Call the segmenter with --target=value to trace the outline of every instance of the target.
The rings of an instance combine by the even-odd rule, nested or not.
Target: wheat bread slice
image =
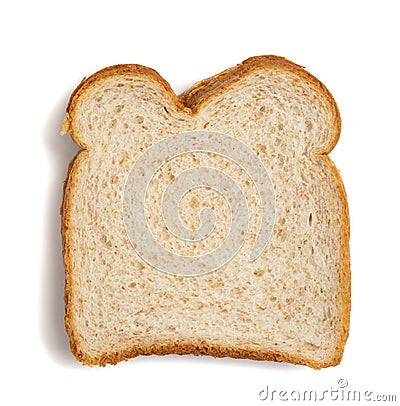
[[[189,354],[280,361],[306,365],[316,369],[336,365],[340,362],[349,331],[350,292],[349,220],[345,190],[337,170],[327,155],[337,143],[340,133],[340,117],[335,101],[323,84],[298,65],[277,56],[262,56],[248,59],[239,65],[198,83],[178,97],[155,70],[138,65],[118,65],[104,69],[83,80],[71,96],[63,124],[62,133],[68,132],[82,149],[70,164],[64,188],[62,219],[63,252],[66,271],[65,301],[66,309],[65,321],[72,352],[78,360],[87,365],[113,364],[140,355]],[[166,226],[159,206],[169,183],[193,166],[210,167],[228,173],[248,196],[250,232],[238,253],[228,262],[212,272],[190,276],[165,272],[150,264],[140,254],[130,238],[124,217],[124,192],[133,167],[150,149],[164,140],[182,134],[201,133],[234,138],[249,148],[266,168],[273,187],[275,200],[274,223],[268,242],[258,257],[250,262],[248,255],[260,224],[258,207],[253,198],[257,190],[232,162],[213,152],[193,151],[175,157],[162,168],[146,192],[146,219],[153,235],[167,250],[181,256],[200,255],[202,251],[213,250],[227,235],[228,216],[223,198],[207,188],[195,188],[182,198],[178,215],[188,228],[199,228],[198,212],[205,207],[212,207],[216,214],[216,227],[210,237],[193,245],[174,236]]]

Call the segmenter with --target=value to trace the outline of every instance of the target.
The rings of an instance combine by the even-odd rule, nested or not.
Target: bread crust
[[[146,356],[155,355],[162,356],[175,354],[176,355],[210,356],[218,358],[228,358],[247,359],[257,361],[265,361],[284,362],[299,365],[304,365],[318,370],[327,367],[336,365],[340,363],[340,357],[321,363],[316,362],[311,359],[300,357],[294,357],[284,352],[275,351],[275,352],[266,351],[248,350],[228,346],[208,345],[200,340],[198,343],[194,342],[179,343],[169,342],[153,346],[141,347],[136,347],[126,351],[111,353],[103,353],[100,357],[94,358],[88,357],[71,344],[71,349],[78,361],[88,366],[105,366],[108,364],[114,365],[122,361],[127,361],[132,358],[140,356]]]
[[[339,172],[327,154],[333,149],[340,137],[341,121],[337,105],[329,91],[321,82],[299,65],[281,57],[269,55],[252,57],[238,65],[197,83],[177,97],[168,83],[154,70],[141,65],[116,65],[100,70],[88,78],[84,78],[70,97],[62,127],[62,134],[69,132],[72,138],[82,149],[73,159],[69,165],[64,186],[62,206],[60,210],[62,219],[61,230],[63,245],[63,255],[66,273],[65,290],[65,326],[70,339],[70,348],[76,359],[88,366],[114,364],[141,355],[189,354],[283,362],[305,365],[315,369],[338,365],[342,358],[345,344],[349,334],[351,302],[350,257],[349,241],[350,235],[350,224],[346,193]],[[341,220],[342,225],[340,247],[339,290],[340,324],[335,347],[335,352],[330,359],[320,362],[300,357],[294,357],[284,352],[240,349],[228,346],[210,345],[203,342],[190,342],[180,343],[172,342],[146,347],[135,347],[123,352],[105,353],[95,359],[80,351],[74,328],[73,312],[71,306],[74,293],[74,282],[72,276],[72,267],[69,230],[70,218],[69,208],[72,192],[75,188],[74,171],[87,153],[85,144],[78,129],[74,125],[75,110],[78,103],[94,87],[101,81],[107,78],[129,75],[139,76],[161,84],[176,108],[190,115],[196,115],[203,105],[215,96],[222,93],[236,81],[253,71],[264,69],[285,69],[317,87],[329,102],[334,121],[330,139],[324,147],[314,151],[315,156],[325,161],[335,178],[342,207]]]

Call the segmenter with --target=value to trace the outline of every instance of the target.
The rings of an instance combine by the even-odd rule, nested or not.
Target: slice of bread
[[[139,65],[118,65],[104,69],[83,80],[71,96],[62,128],[82,149],[70,164],[64,190],[62,209],[62,231],[66,281],[65,294],[66,312],[65,321],[73,355],[86,365],[112,364],[140,355],[189,354],[280,361],[306,365],[316,369],[340,363],[349,331],[350,303],[349,219],[345,192],[339,173],[327,155],[338,141],[341,125],[336,103],[324,85],[300,66],[276,55],[249,58],[241,64],[195,85],[178,97],[155,70]]]

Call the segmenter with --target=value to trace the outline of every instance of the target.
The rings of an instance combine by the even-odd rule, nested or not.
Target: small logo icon
[[[198,166],[183,171],[172,179],[165,189],[160,203],[164,222],[171,235],[185,242],[197,242],[208,238],[212,233],[218,220],[210,207],[202,208],[199,214],[200,226],[193,230],[184,226],[178,213],[179,204],[186,194],[198,188],[208,188],[222,196],[229,205],[231,225],[228,235],[219,247],[209,252],[191,256],[180,255],[167,249],[155,238],[146,220],[145,207],[145,198],[150,184],[155,175],[159,171],[169,162],[185,154],[200,153],[219,155],[227,160],[230,164],[240,166],[256,189],[261,209],[261,225],[251,251],[247,257],[250,262],[256,260],[264,250],[271,236],[275,220],[275,196],[273,186],[267,170],[254,152],[242,142],[228,135],[207,131],[194,131],[182,133],[166,138],[152,146],[139,157],[133,166],[126,182],[123,201],[123,210],[125,227],[130,240],[138,255],[151,266],[167,273],[184,276],[197,276],[217,270],[233,259],[244,243],[249,230],[249,210],[245,194],[230,176],[215,168],[207,166]]]

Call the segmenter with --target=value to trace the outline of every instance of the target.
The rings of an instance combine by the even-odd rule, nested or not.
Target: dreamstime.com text
[[[349,387],[349,382],[345,379],[339,379],[336,385],[323,389],[315,390],[317,389],[289,389],[273,388],[267,385],[259,392],[259,398],[261,401],[274,402],[321,402],[327,401],[350,402],[396,402],[399,397],[395,394],[384,394],[375,392],[371,390],[363,390]]]

